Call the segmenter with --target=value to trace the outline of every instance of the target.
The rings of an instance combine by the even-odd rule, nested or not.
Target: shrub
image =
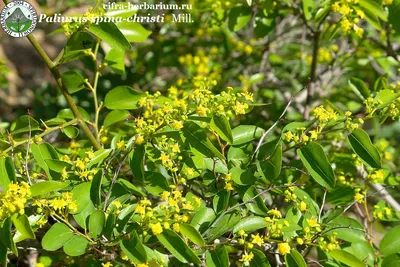
[[[395,80],[399,63],[399,22],[396,18],[400,1],[288,1],[248,0],[239,2],[203,1],[190,11],[201,24],[167,24],[161,29],[151,24],[153,34],[137,23],[128,26],[121,22],[94,23],[93,18],[110,15],[112,10],[104,10],[99,4],[84,15],[85,20],[62,24],[62,30],[67,37],[66,46],[56,60],[51,60],[32,34],[27,37],[51,71],[68,106],[60,109],[56,117],[35,119],[30,113],[1,126],[0,192],[0,262],[4,265],[26,255],[31,246],[38,251],[37,266],[65,265],[116,266],[243,266],[371,266],[398,266],[400,248],[397,238],[399,234],[400,206],[397,201],[398,175],[396,137],[400,100],[400,86]],[[132,16],[134,11],[126,10],[121,16]],[[63,135],[49,138],[60,131]]]

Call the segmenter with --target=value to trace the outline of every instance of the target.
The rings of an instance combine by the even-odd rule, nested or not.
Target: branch
[[[98,142],[84,121],[82,116],[68,91],[65,87],[62,81],[60,72],[57,66],[48,56],[36,39],[32,34],[26,36],[39,55],[43,60],[52,74],[56,82],[68,104],[74,116],[78,121],[78,123],[89,139],[95,149],[98,150],[102,148],[101,144]],[[4,0],[6,3],[8,1]]]

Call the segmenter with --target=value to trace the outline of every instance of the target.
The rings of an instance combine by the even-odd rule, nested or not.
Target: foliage
[[[400,151],[396,148],[400,102],[400,85],[395,81],[399,63],[399,42],[398,0],[294,1],[194,1],[191,13],[199,23],[193,24],[172,23],[172,15],[167,13],[165,25],[147,25],[106,22],[96,24],[91,19],[101,16],[132,16],[136,11],[117,12],[103,9],[99,3],[84,15],[86,22],[64,23],[59,31],[67,36],[66,46],[56,60],[51,61],[31,34],[28,38],[53,73],[65,103],[56,116],[34,118],[28,113],[10,124],[0,124],[0,208],[0,262],[4,265],[11,264],[29,245],[40,250],[37,266],[88,264],[92,266],[186,266],[190,264],[208,266],[278,266],[285,262],[287,266],[311,266],[316,262],[324,266],[394,266],[399,260],[400,246],[398,241],[400,212],[396,190],[399,182],[397,160]],[[55,132],[64,133],[56,139],[48,138]],[[83,70],[77,70],[77,62],[85,66]]]

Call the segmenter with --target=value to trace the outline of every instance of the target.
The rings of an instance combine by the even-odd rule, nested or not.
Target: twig
[[[371,184],[371,186],[392,208],[398,212],[400,212],[400,205],[389,193],[386,189],[385,187],[380,184]]]
[[[269,133],[275,128],[282,119],[286,113],[292,102],[293,98],[293,96],[292,96],[289,101],[284,110],[277,121],[265,132],[264,133],[260,139],[256,148],[253,154],[252,158],[250,162],[255,158],[255,156],[262,145],[264,140]]]
[[[326,189],[325,189],[322,202],[318,217],[318,221],[320,224],[321,220],[321,217],[324,207],[326,199],[327,191]]]
[[[28,160],[30,147],[30,143],[32,132],[30,120],[30,112],[28,109],[28,120],[29,134],[28,138],[26,154],[25,161],[25,169],[27,176],[29,185],[33,185],[32,184],[29,172],[28,165]]]

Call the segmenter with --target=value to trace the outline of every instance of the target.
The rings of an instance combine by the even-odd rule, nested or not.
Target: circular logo
[[[25,1],[12,1],[4,7],[0,15],[0,22],[3,29],[7,34],[13,37],[24,37],[32,33],[36,26],[37,22],[37,13],[31,4]]]

